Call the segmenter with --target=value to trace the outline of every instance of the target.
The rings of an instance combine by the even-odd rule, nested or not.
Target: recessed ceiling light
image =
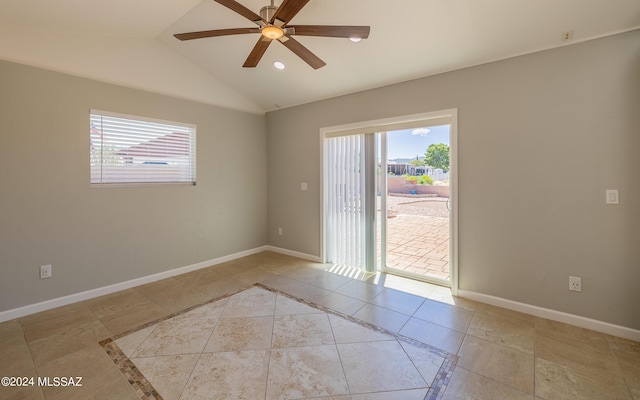
[[[274,67],[279,70],[284,70],[285,68],[285,64],[283,62],[279,61],[274,61],[273,64]]]
[[[349,38],[349,40],[355,43],[359,42],[363,39],[362,38],[356,37],[353,37]]]

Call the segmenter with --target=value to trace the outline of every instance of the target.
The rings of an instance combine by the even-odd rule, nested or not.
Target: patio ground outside
[[[388,218],[387,223],[387,267],[422,276],[440,279],[449,280],[449,212],[447,206],[448,199],[441,197],[403,197],[391,195],[387,197]]]

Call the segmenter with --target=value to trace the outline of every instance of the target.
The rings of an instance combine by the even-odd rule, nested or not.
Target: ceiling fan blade
[[[248,68],[252,68],[256,67],[259,62],[269,46],[273,40],[262,37],[260,37],[258,41],[254,47],[242,67]]]
[[[300,43],[291,37],[286,36],[280,39],[280,41],[287,48],[297,55],[314,69],[319,69],[327,64]]]
[[[311,0],[284,0],[274,15],[269,22],[272,24],[274,23],[276,19],[286,24]]]
[[[218,3],[232,10],[257,24],[262,21],[262,18],[257,14],[252,11],[234,0],[213,0]]]
[[[290,25],[286,28],[294,28],[294,35],[309,36],[336,37],[343,38],[359,38],[364,39],[368,38],[370,31],[370,26],[338,26],[316,25]]]
[[[175,34],[173,36],[182,41],[187,40],[222,36],[253,33],[260,33],[260,28],[235,28],[233,29],[228,29],[212,30],[192,32],[186,33]]]

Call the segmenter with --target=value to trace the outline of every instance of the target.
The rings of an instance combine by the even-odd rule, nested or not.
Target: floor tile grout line
[[[534,338],[534,345],[533,354],[523,351],[519,349],[503,346],[510,350],[526,355],[533,357],[534,368],[533,375],[533,393],[528,393],[524,391],[519,388],[507,383],[500,381],[488,376],[484,375],[461,366],[457,366],[464,370],[490,380],[499,384],[504,385],[511,388],[526,394],[536,397],[536,383],[535,379],[536,375],[536,362],[537,358],[535,354],[535,335]],[[462,341],[458,350],[458,354],[459,354],[466,341],[468,337],[487,342],[495,345],[502,346],[501,344],[489,341],[485,338],[480,337],[472,334],[468,332],[472,324],[478,310],[473,310],[473,315],[468,327],[464,333],[464,337]]]
[[[141,357],[137,357],[136,355],[141,346],[145,343],[148,338],[151,337],[161,323],[162,322],[158,322],[155,326],[136,347],[136,348],[129,353],[131,354],[127,356],[130,358],[143,358]],[[143,328],[142,330],[147,329],[147,328]],[[152,326],[148,327],[149,328],[152,328],[150,327]]]
[[[277,293],[274,303],[274,311],[272,319],[271,337],[268,351],[268,359],[267,366],[266,377],[264,385],[265,389],[264,390],[264,400],[266,400],[268,395],[269,379],[271,371],[271,359],[273,350],[274,338],[275,325],[275,321],[277,310]]]
[[[343,377],[344,377],[345,382],[347,389],[349,397],[350,396],[352,395],[351,390],[348,379],[347,378],[345,369],[342,357],[338,348],[338,345],[337,340],[335,336],[334,328],[330,318],[328,318],[329,315],[327,313],[327,318],[329,319],[329,326],[331,330],[333,338],[333,344],[334,346],[339,359]]]
[[[538,340],[536,340],[537,338],[536,326],[537,324],[535,320],[534,321],[534,327],[533,348],[533,393],[534,397],[536,397],[537,387],[538,386],[536,380],[538,359],[537,354],[537,344]]]
[[[517,349],[505,346],[505,347],[511,351],[519,353],[527,356],[531,356],[533,360],[533,392],[529,393],[509,383],[504,382],[487,375],[474,371],[463,366],[457,366],[460,368],[470,373],[472,373],[499,384],[506,386],[523,393],[534,396],[534,398],[538,398],[540,396],[536,396],[536,365],[538,357],[535,354],[535,337],[534,339],[534,352],[533,354]],[[464,338],[460,346],[458,353],[461,351],[463,346],[467,339],[467,337],[471,337],[477,340],[485,341],[494,345],[500,346],[504,346],[503,345],[489,341],[486,339],[476,336],[472,334],[466,333]]]
[[[398,330],[398,334],[402,331],[407,324],[413,319],[413,317],[409,317],[402,325]]]
[[[204,351],[212,337],[215,330],[220,323],[220,321],[229,303],[228,301],[224,306],[220,314],[220,317],[218,317],[215,326],[211,330],[211,332],[201,351],[198,356],[198,357],[191,370],[180,392],[179,400],[182,396],[187,388],[193,374],[197,367],[200,360],[205,353]],[[211,303],[206,303],[202,305],[210,304]],[[240,293],[239,291],[235,294]],[[224,299],[224,297],[221,299],[220,300]]]
[[[399,343],[404,353],[411,362],[414,367],[423,380],[427,385],[428,389],[430,389],[433,385],[433,381],[430,383],[426,381],[423,375],[418,367],[415,363],[413,359],[409,354],[404,346],[403,347],[401,343]],[[434,376],[434,380],[435,382],[435,378]],[[443,362],[444,364],[444,359]]]
[[[365,302],[375,306],[407,316],[410,318],[413,318],[413,316],[427,299],[427,298],[422,297],[399,291],[399,292],[418,297],[420,297],[424,300],[422,302],[418,308],[410,314],[405,313],[401,311],[395,310],[388,307],[383,306],[369,301],[365,301]],[[373,300],[383,294],[383,292],[389,289],[394,290],[396,289],[389,288],[385,288],[383,291],[372,299]]]
[[[612,346],[612,339],[615,336],[606,335],[605,340],[607,344],[608,351],[610,355],[613,359],[617,368],[620,372],[620,376],[628,391],[630,396],[630,399],[634,399],[633,390],[629,381],[624,375],[622,366],[619,357],[613,349]]]
[[[363,304],[356,309],[350,316],[352,317],[356,314],[360,312],[360,311],[364,309],[364,307],[368,304],[367,302],[363,302]]]
[[[528,396],[533,396],[534,398],[538,398],[543,399],[542,397],[536,396],[535,391],[535,387],[533,393],[529,393],[519,388],[508,383],[503,382],[492,377],[487,376],[475,371],[469,369],[462,366],[456,366],[459,368],[467,372],[468,373],[476,375],[488,380],[497,385],[504,386]]]
[[[37,376],[41,376],[40,375],[38,371],[39,369],[36,364],[34,355],[33,351],[25,334],[23,325],[19,318],[17,320],[17,324],[20,329],[21,335],[28,352],[32,367]],[[42,395],[44,399],[44,394],[42,388],[38,388],[39,391]]]

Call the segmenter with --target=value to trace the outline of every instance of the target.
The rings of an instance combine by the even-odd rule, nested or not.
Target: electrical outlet
[[[283,230],[280,226],[278,229],[278,235],[281,236],[283,235]]]
[[[581,279],[580,277],[576,277],[570,276],[569,279],[569,290],[572,291],[581,292]]]
[[[45,265],[40,267],[40,279],[52,278],[52,265]]]

